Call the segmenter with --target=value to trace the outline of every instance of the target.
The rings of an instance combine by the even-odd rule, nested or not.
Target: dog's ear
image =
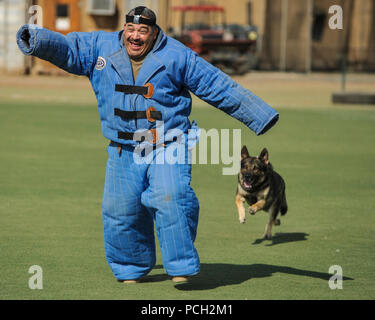
[[[269,164],[269,156],[268,151],[265,147],[261,152],[259,156],[259,159],[263,161],[265,164]]]
[[[250,157],[250,156],[249,154],[246,146],[243,146],[241,150],[241,161],[246,158]]]

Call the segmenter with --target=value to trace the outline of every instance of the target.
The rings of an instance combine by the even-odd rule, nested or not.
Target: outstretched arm
[[[89,76],[96,60],[94,56],[94,39],[95,33],[79,32],[73,32],[65,36],[57,32],[35,26],[36,25],[24,25],[19,30],[17,34],[17,43],[21,51],[26,55],[31,55],[48,61],[68,72],[78,75],[84,75]]]
[[[203,59],[193,52],[189,50],[187,56],[187,68],[185,74],[185,84],[195,95],[210,104],[225,112],[243,123],[258,135],[262,134],[269,130],[278,120],[279,116],[277,112],[261,99],[234,81],[224,73]]]

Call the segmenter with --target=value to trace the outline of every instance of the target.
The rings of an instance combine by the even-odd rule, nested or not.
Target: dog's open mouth
[[[244,187],[250,189],[252,187],[252,183],[249,181],[243,181],[243,183]]]

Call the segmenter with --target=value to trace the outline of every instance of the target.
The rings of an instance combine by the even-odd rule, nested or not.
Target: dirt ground
[[[308,74],[296,73],[262,72],[253,71],[243,76],[236,76],[232,78],[259,96],[275,107],[286,108],[325,108],[334,106],[331,101],[332,93],[341,91],[341,73],[312,73]],[[85,104],[96,104],[96,100],[89,81],[85,78],[71,75],[61,76],[30,76],[8,75],[1,74],[0,79],[0,101],[31,101]],[[358,92],[375,92],[375,74],[357,74],[347,74],[346,90]],[[194,98],[194,105],[202,106],[205,105]],[[370,108],[375,106],[359,106],[363,108]]]

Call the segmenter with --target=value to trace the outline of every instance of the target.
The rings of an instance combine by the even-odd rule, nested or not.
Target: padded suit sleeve
[[[94,56],[95,36],[95,32],[73,32],[66,35],[33,25],[24,25],[19,30],[17,34],[17,43],[21,51],[26,55],[31,55],[50,62],[64,70],[70,73],[89,76],[96,60]]]
[[[240,121],[253,131],[258,135],[263,134],[269,130],[278,120],[279,116],[278,112],[257,96],[234,81],[227,75],[220,70],[209,63],[192,51],[188,49],[187,56],[185,78],[185,84],[189,90],[201,99]]]

